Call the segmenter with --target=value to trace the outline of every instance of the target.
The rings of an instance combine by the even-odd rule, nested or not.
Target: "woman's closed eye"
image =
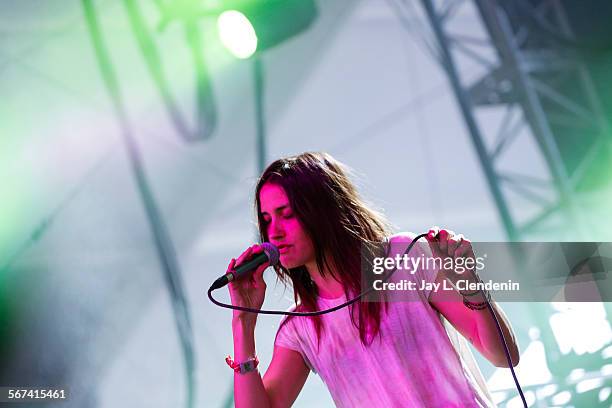
[[[294,218],[295,214],[291,211],[287,211],[287,212],[282,213],[281,218],[286,219],[290,219]],[[262,225],[269,225],[271,222],[271,216],[270,218],[267,214],[266,216],[262,216]]]

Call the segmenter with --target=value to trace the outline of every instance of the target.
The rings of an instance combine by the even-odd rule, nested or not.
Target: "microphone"
[[[227,273],[219,278],[211,285],[210,290],[215,290],[222,287],[235,280],[248,275],[261,265],[268,261],[270,262],[270,266],[274,266],[278,264],[279,260],[279,251],[276,246],[267,242],[260,244],[263,248],[263,252],[259,253],[248,261],[235,268],[235,270]]]

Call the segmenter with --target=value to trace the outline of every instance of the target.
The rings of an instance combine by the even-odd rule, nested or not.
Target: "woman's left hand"
[[[435,226],[430,228],[426,237],[434,258],[441,258],[443,270],[447,277],[453,280],[460,277],[468,270],[473,273],[475,268],[457,267],[459,265],[465,265],[466,260],[471,258],[474,264],[475,255],[470,240],[466,238],[463,234],[455,234],[453,230],[442,229]],[[460,258],[467,258],[459,262],[456,260]],[[447,258],[452,258],[452,263],[446,260]],[[449,267],[449,264],[455,267]]]

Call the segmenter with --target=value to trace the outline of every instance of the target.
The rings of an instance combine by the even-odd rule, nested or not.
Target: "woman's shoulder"
[[[406,249],[414,240],[419,234],[413,233],[415,232],[405,231],[396,233],[387,237],[387,241],[390,246],[388,253],[392,255],[396,253],[403,253]],[[423,252],[427,253],[427,249],[428,243],[424,237],[421,237],[417,242],[414,250],[418,253]]]
[[[391,244],[402,244],[407,245],[411,243],[416,238],[420,235],[413,232],[407,231],[399,232],[394,234],[387,237],[387,241]],[[420,244],[426,244],[427,240],[422,236],[417,242]]]
[[[388,237],[389,242],[393,243],[396,242],[406,242],[410,243],[413,239],[417,237],[417,234],[413,232],[407,231],[401,231],[403,232],[398,232],[393,234]]]
[[[282,319],[280,320],[279,327],[283,326],[287,324],[295,325],[297,320],[302,316],[283,315]],[[306,312],[308,311],[302,304],[298,302],[293,304],[284,311],[286,312]]]

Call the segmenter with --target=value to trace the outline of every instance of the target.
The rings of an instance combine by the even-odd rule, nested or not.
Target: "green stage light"
[[[220,40],[222,43],[236,58],[244,59],[248,58],[256,52],[258,39],[254,29],[247,17],[239,11],[231,10],[223,12],[218,18],[217,23]]]
[[[270,48],[306,30],[316,18],[317,12],[314,0],[248,0],[250,1],[235,2],[218,16],[217,27],[221,42],[235,57],[243,59],[248,58],[256,52]]]

